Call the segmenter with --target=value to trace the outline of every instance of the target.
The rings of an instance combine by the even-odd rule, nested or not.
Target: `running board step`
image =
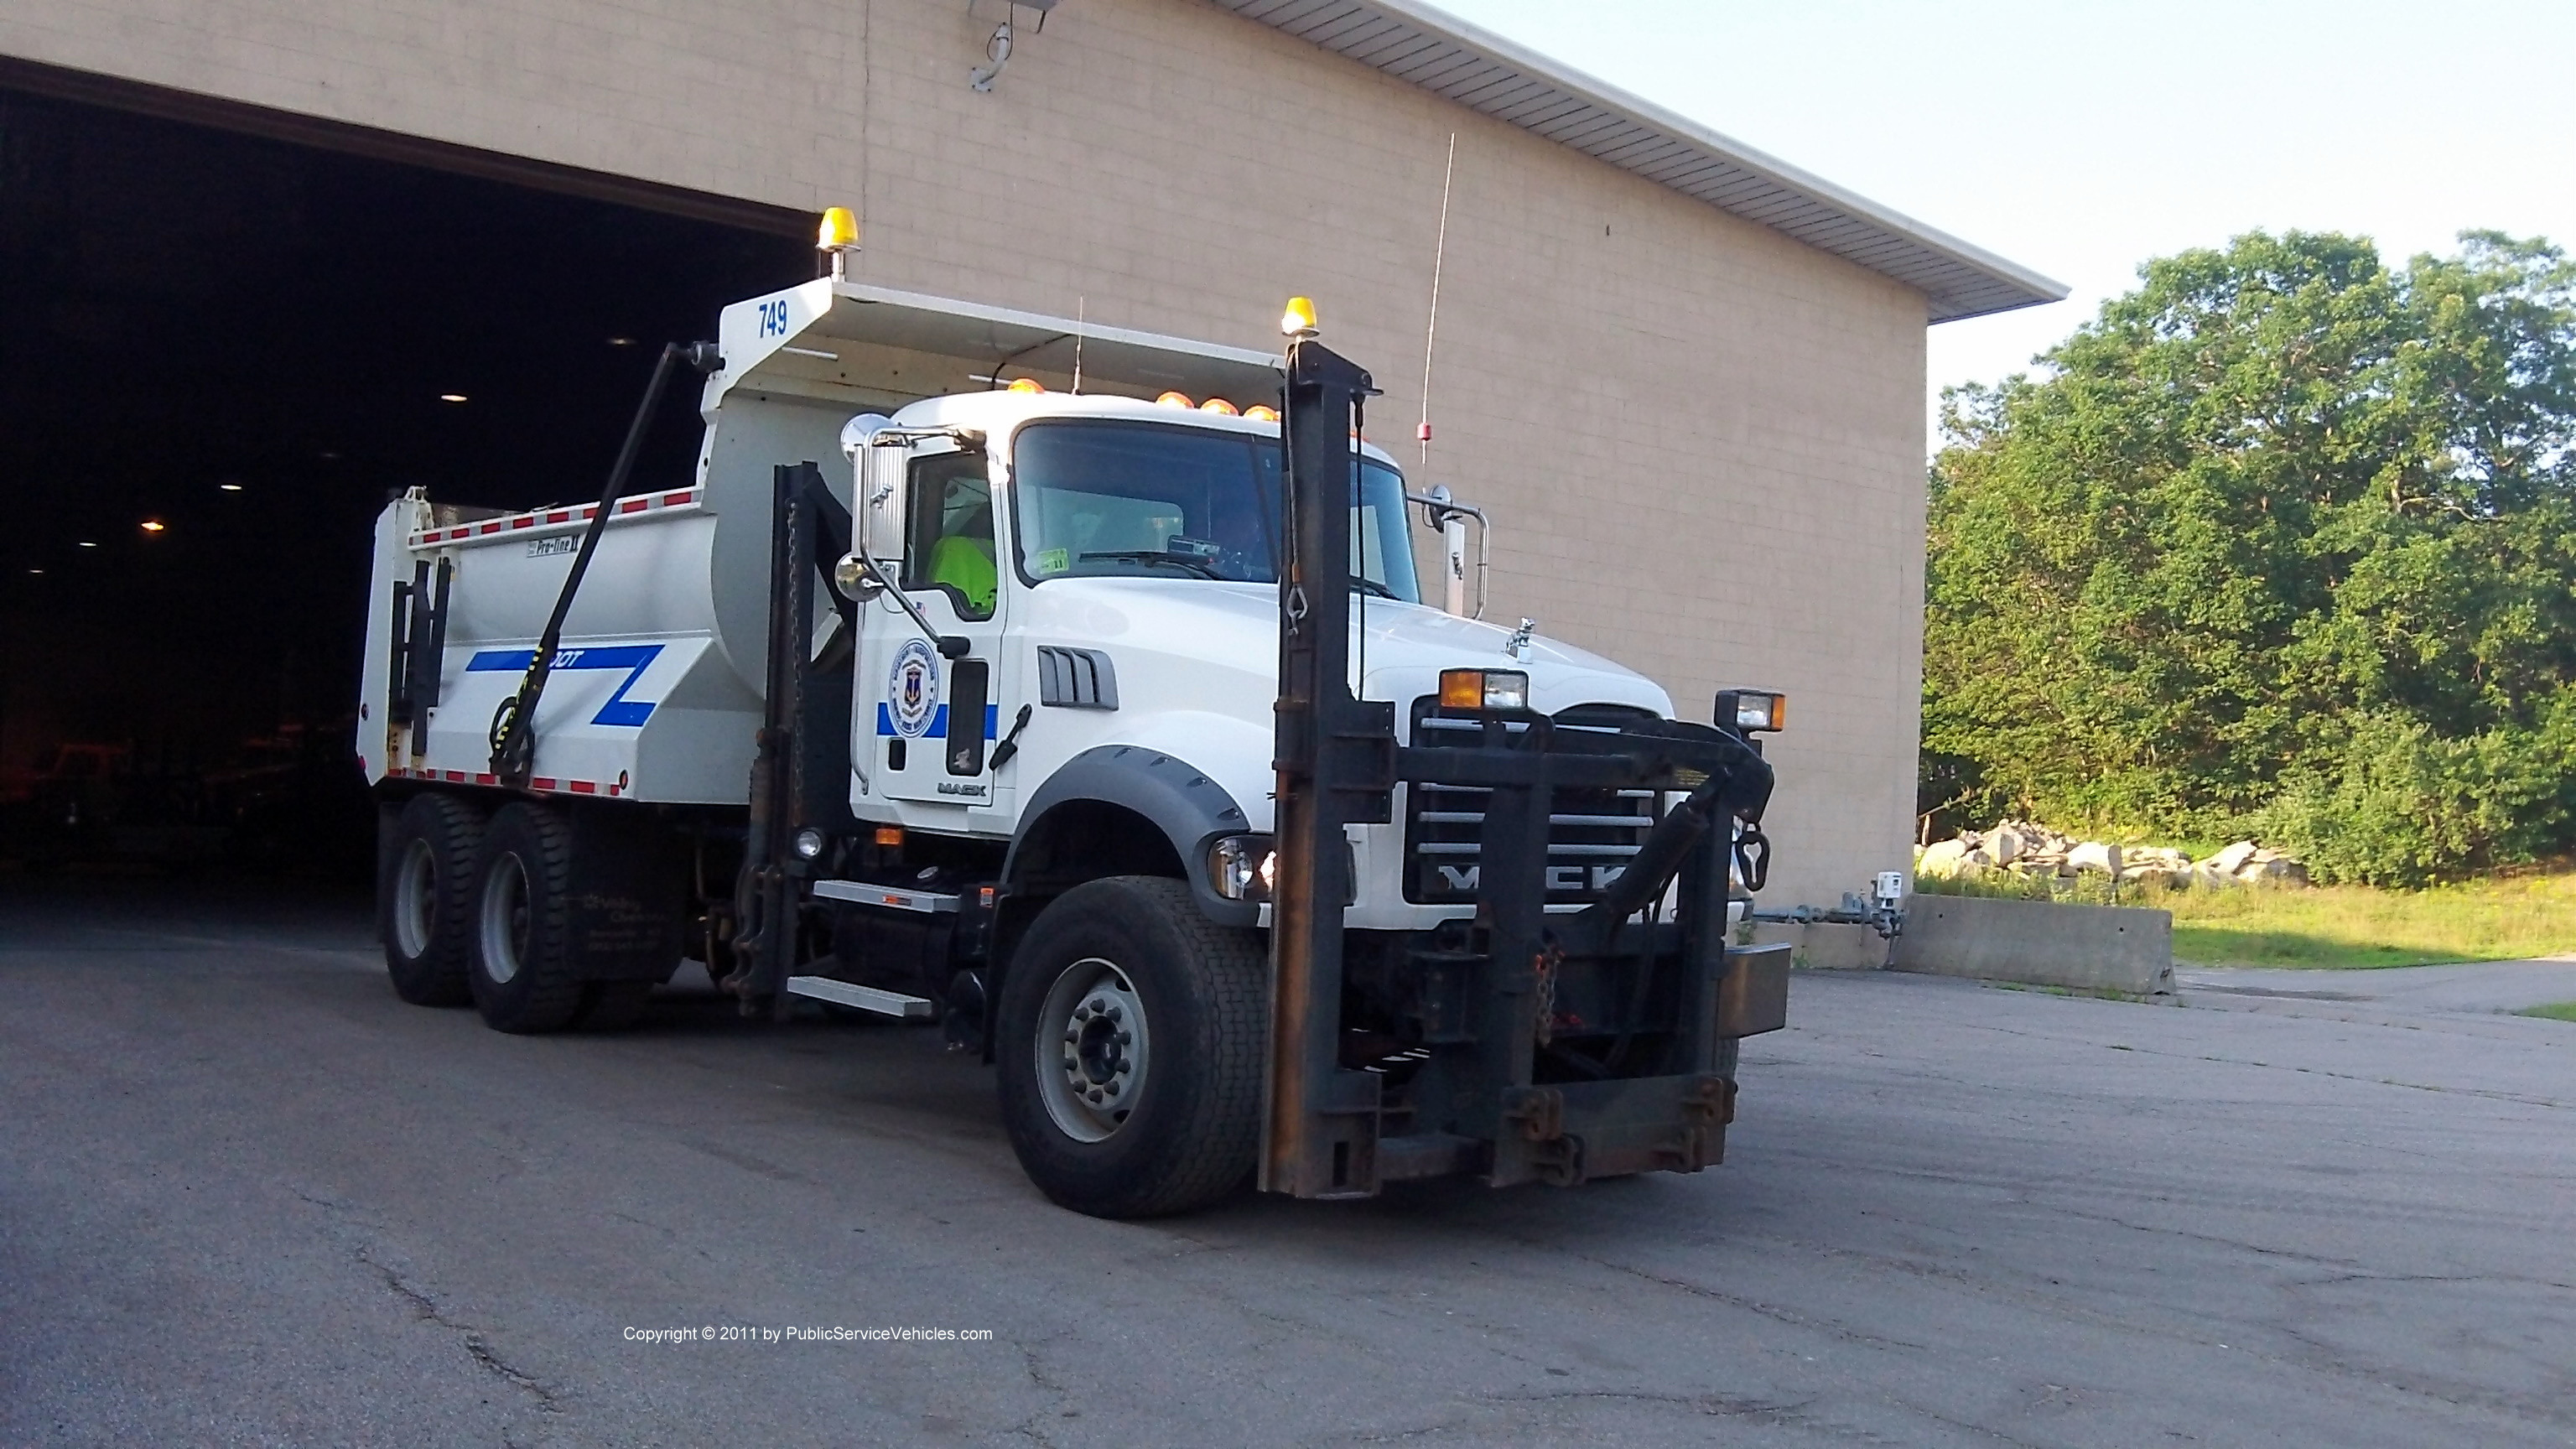
[[[918,890],[904,887],[838,880],[822,880],[814,883],[812,893],[818,897],[869,906],[928,914],[954,913],[960,908],[958,895]]]
[[[785,989],[790,993],[905,1020],[927,1020],[936,1013],[936,1004],[930,1000],[818,976],[795,976],[788,979]]]

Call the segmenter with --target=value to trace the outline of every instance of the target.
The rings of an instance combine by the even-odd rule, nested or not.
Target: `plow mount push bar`
[[[1476,746],[1398,747],[1394,702],[1357,699],[1350,685],[1350,520],[1369,374],[1305,336],[1289,349],[1284,415],[1286,553],[1280,573],[1281,653],[1276,723],[1277,862],[1272,921],[1272,1009],[1261,1186],[1300,1197],[1366,1197],[1389,1179],[1469,1172],[1498,1185],[1653,1169],[1694,1170],[1717,1159],[1733,1100],[1734,1037],[1764,1027],[1726,1003],[1742,997],[1751,959],[1727,950],[1727,912],[1738,834],[1755,841],[1773,779],[1759,752],[1734,732],[1677,721],[1640,719],[1615,728],[1567,727],[1531,710],[1483,711]],[[1413,1024],[1425,1057],[1399,1110],[1391,1110],[1382,1075],[1344,1063],[1344,827],[1391,822],[1397,785],[1435,782],[1487,791],[1474,917],[1453,943],[1412,953],[1426,1001]],[[1550,814],[1558,791],[1619,790],[1677,796],[1604,896],[1578,913],[1546,913]],[[1597,1057],[1573,1057],[1549,1044],[1559,981],[1614,982],[1620,1030]]]

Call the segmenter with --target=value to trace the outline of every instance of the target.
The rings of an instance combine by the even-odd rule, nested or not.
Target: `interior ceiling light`
[[[468,396],[460,393],[441,393],[438,398],[443,402],[454,404],[461,404],[468,401]]]
[[[237,493],[243,491],[243,485],[235,482],[228,482],[218,485],[221,491]],[[325,453],[324,458],[333,456]]]
[[[607,345],[614,347],[626,347],[635,345],[635,338],[620,336],[612,336],[607,339]]]
[[[85,540],[78,543],[78,547],[85,549],[95,549],[99,547],[99,543]]]
[[[145,533],[157,534],[166,530],[166,524],[157,519],[144,519],[139,526]]]

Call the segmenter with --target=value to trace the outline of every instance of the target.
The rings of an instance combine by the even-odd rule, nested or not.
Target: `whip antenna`
[[[1427,486],[1431,438],[1430,403],[1438,303],[1445,257],[1445,240],[1450,208],[1457,136],[1454,132],[1449,136],[1435,251],[1435,260],[1426,333],[1420,419],[1417,433],[1419,457],[1417,486]]]
[[[1078,296],[1076,329],[1071,391],[1075,394],[1080,394],[1083,363],[1083,351],[1086,328],[1087,296]]]

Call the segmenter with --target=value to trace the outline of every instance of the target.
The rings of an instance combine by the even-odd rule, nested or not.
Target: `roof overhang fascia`
[[[2068,293],[2065,285],[1874,203],[1700,125],[1414,0],[1210,0],[1221,6],[1759,224],[1922,291],[1933,323],[2057,301]]]

